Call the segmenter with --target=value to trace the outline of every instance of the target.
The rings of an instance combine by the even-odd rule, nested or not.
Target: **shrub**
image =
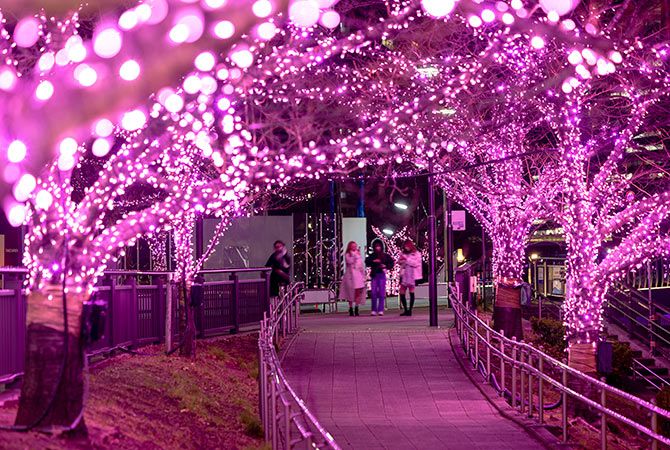
[[[634,359],[633,352],[628,342],[614,342],[612,345],[612,372],[607,377],[607,383],[618,388],[625,389],[628,378],[631,374]]]
[[[566,347],[565,328],[561,322],[553,319],[547,318],[540,319],[532,318],[531,321],[532,331],[538,336],[539,340],[538,344],[541,344],[550,355],[559,357],[563,356]]]

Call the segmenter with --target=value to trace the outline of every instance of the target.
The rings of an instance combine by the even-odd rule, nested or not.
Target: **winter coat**
[[[354,302],[355,299],[355,289],[365,288],[365,271],[362,258],[358,252],[350,253],[346,252],[345,255],[346,270],[341,282],[340,291],[340,299]]]
[[[279,294],[280,286],[288,285],[290,281],[290,271],[291,259],[289,255],[285,252],[274,252],[267,261],[265,267],[269,267],[273,269],[270,275],[270,296],[278,296]]]
[[[399,259],[401,284],[408,286],[414,286],[418,280],[423,278],[422,269],[422,259],[421,255],[417,250],[409,254],[402,253]]]
[[[382,252],[381,254],[373,253],[366,257],[365,262],[367,266],[371,268],[370,274],[371,278],[381,274],[385,275],[387,271],[391,271],[393,267],[394,263],[393,259],[386,253]],[[379,260],[381,262],[375,262],[375,260]],[[380,267],[384,264],[384,268]]]

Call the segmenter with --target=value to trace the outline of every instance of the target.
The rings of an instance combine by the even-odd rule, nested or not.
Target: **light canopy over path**
[[[543,449],[543,444],[537,441],[520,426],[500,415],[462,370],[450,345],[447,328],[454,322],[441,317],[443,329],[429,329],[426,313],[407,318],[392,313],[382,317],[350,317],[340,314],[301,317],[301,331],[285,352],[282,365],[290,383],[322,424],[343,448],[360,449]]]

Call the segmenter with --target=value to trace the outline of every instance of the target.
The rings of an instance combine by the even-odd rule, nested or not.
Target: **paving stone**
[[[303,329],[284,355],[283,366],[290,383],[343,449],[505,449],[522,450],[544,448],[517,424],[499,415],[462,371],[451,350],[445,330],[427,328],[427,315],[421,313],[407,318],[388,316],[381,317],[362,316],[353,320],[346,314],[317,315],[303,316],[300,323]],[[449,318],[441,317],[441,323],[448,322]]]

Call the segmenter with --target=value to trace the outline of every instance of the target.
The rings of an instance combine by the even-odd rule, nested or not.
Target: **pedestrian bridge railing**
[[[260,411],[265,434],[265,440],[271,444],[273,450],[281,449],[286,450],[297,448],[312,449],[340,449],[333,438],[318,421],[292,388],[283,373],[277,351],[284,340],[297,332],[299,324],[300,302],[304,289],[303,283],[297,283],[283,290],[279,297],[271,298],[269,312],[261,323],[259,340],[260,392]]]
[[[457,333],[461,344],[471,363],[508,403],[520,413],[536,419],[541,425],[545,422],[547,411],[560,409],[560,417],[563,443],[569,440],[570,415],[579,410],[589,410],[600,433],[601,449],[607,449],[608,422],[618,423],[620,429],[628,429],[631,435],[644,437],[651,449],[658,449],[660,444],[670,445],[670,439],[660,433],[661,425],[670,422],[670,412],[642,399],[613,387],[602,381],[587,375],[550,356],[525,342],[507,338],[501,333],[494,331],[486,321],[479,317],[458,299],[452,291],[452,299]]]
[[[104,320],[96,322],[101,325],[100,339],[87,348],[87,355],[109,354],[115,350],[127,350],[143,345],[165,342],[168,346],[177,340],[178,292],[173,272],[152,272],[117,270],[108,270],[104,275],[95,290],[90,302],[103,305],[102,312]],[[195,318],[198,337],[206,337],[237,332],[241,329],[258,326],[269,306],[269,268],[241,268],[231,269],[203,270],[200,275],[219,279],[195,284],[192,293],[192,302],[196,303]],[[0,289],[0,384],[8,383],[22,375],[25,350],[26,316],[26,297],[23,284],[27,271],[22,268],[0,268],[4,289]]]

